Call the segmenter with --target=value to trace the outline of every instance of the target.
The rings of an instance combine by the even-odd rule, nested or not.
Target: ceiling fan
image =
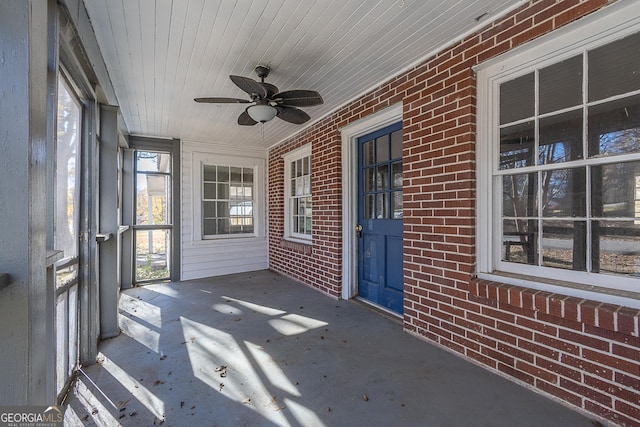
[[[258,123],[264,123],[276,117],[293,124],[303,124],[311,118],[307,113],[296,107],[308,107],[322,104],[323,100],[318,92],[310,90],[292,90],[280,92],[276,86],[264,82],[270,71],[269,67],[259,64],[254,71],[261,80],[260,82],[247,77],[231,75],[229,77],[236,85],[250,96],[250,100],[244,99],[220,97],[206,97],[194,98],[194,102],[205,103],[251,103],[238,118],[238,125],[252,126]]]

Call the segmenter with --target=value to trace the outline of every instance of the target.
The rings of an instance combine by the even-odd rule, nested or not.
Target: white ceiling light
[[[277,114],[277,109],[271,105],[265,104],[256,104],[256,105],[248,107],[246,111],[253,120],[260,123],[264,123],[269,121],[273,119]]]

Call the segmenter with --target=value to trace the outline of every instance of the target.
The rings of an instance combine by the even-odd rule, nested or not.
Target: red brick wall
[[[341,173],[340,128],[387,106],[402,101],[403,115],[405,329],[577,407],[622,425],[640,425],[640,311],[497,283],[475,280],[475,187],[476,82],[471,67],[601,8],[610,2],[603,0],[542,0],[530,2],[490,25],[322,120],[306,131],[272,149],[269,158],[270,268],[298,279],[335,297],[341,294]],[[314,212],[313,244],[311,248],[283,244],[283,154],[307,143],[312,143],[312,169]]]

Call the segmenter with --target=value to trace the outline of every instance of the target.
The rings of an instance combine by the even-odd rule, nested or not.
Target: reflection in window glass
[[[586,177],[586,168],[575,168],[573,169],[561,169],[542,172],[542,186],[543,216],[562,217],[584,217],[586,214],[586,193],[585,189]]]
[[[540,119],[539,124],[539,164],[546,164],[557,163],[575,160],[582,158],[583,147],[582,140],[582,109],[569,112]]]
[[[534,121],[507,127],[500,130],[500,169],[510,169],[530,166],[534,165],[535,134]]]
[[[599,249],[592,252],[592,270],[596,272],[602,272],[640,276],[640,224],[630,221],[594,221],[592,236],[593,241],[592,246]]]
[[[586,221],[543,221],[543,237],[542,235],[543,260],[542,265],[549,267],[586,271]]]
[[[311,156],[305,156],[290,163],[290,167],[289,174],[291,182],[291,192],[289,198],[291,229],[293,233],[306,236],[311,236],[312,232],[312,208],[311,185]]]
[[[537,220],[523,219],[505,219],[503,222],[503,235],[502,260],[515,263],[524,264],[536,264],[536,249],[537,245],[536,238]]]
[[[617,155],[640,152],[640,95],[627,98],[590,107],[588,114],[589,157],[609,155]]]
[[[637,218],[638,206],[638,196],[640,192],[638,176],[640,176],[640,162],[636,161],[593,166],[591,170],[591,195],[592,215],[596,217],[617,218]]]
[[[537,198],[537,174],[531,173],[529,174],[506,175],[502,177],[503,187],[503,217],[523,217],[536,216],[537,214],[535,206]]]

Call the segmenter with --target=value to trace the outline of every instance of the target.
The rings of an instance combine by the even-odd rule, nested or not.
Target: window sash
[[[594,285],[598,287],[638,292],[638,278],[623,276],[613,276],[609,273],[595,274],[585,271],[574,271],[536,265],[520,264],[502,261],[503,242],[502,189],[502,179],[506,176],[529,173],[539,174],[569,168],[584,168],[588,171],[585,183],[586,197],[590,198],[592,193],[590,171],[597,166],[640,160],[640,153],[629,153],[607,157],[588,157],[587,137],[588,109],[597,106],[638,95],[638,90],[612,96],[603,100],[587,101],[588,94],[583,90],[583,102],[580,106],[573,106],[542,114],[537,99],[534,115],[513,121],[500,123],[500,112],[498,106],[500,84],[586,52],[637,32],[638,20],[638,5],[627,5],[608,9],[613,12],[608,16],[583,19],[581,23],[562,30],[517,49],[503,57],[492,60],[478,67],[478,189],[477,252],[479,276],[497,280],[492,274],[507,274],[503,281],[543,289],[554,288],[553,282],[567,287],[567,293],[584,295],[584,285]],[[539,164],[538,145],[534,147],[535,162],[517,170],[500,168],[499,134],[502,129],[515,124],[521,124],[535,118],[535,142],[539,141],[539,120],[577,109],[581,109],[583,120],[582,148],[584,155],[570,162]],[[594,223],[602,218],[591,211],[592,203],[590,199],[585,201],[587,212],[582,216],[553,218],[574,221],[582,220]],[[539,230],[546,217],[536,216],[530,219],[537,221]],[[635,213],[624,219],[635,221]],[[480,247],[487,241],[490,251]],[[593,236],[588,234],[585,241],[592,242]],[[584,89],[588,83],[588,77],[585,72]],[[605,218],[613,222],[618,218]],[[540,82],[536,74],[536,86]],[[609,295],[609,301],[617,298]],[[537,236],[537,244],[542,236]]]
[[[312,241],[313,211],[312,193],[311,152],[311,147],[307,145],[284,156],[285,170],[285,223],[284,238],[290,240],[306,242]]]

